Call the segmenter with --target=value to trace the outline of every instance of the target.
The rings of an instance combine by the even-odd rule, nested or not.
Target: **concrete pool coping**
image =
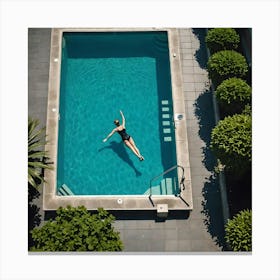
[[[193,210],[193,205],[190,168],[185,108],[181,67],[180,60],[179,35],[177,29],[173,28],[53,28],[51,36],[50,59],[48,94],[47,118],[46,131],[48,143],[45,148],[54,167],[53,170],[45,170],[45,181],[43,191],[43,210],[55,210],[60,206],[65,207],[68,205],[74,206],[83,205],[90,210],[94,210],[100,207],[109,210],[157,210],[157,205],[162,204],[168,205],[168,210]],[[61,54],[61,45],[63,32],[135,32],[138,31],[166,31],[168,35],[169,51],[171,74],[172,93],[175,128],[175,136],[177,164],[183,167],[185,176],[184,185],[179,196],[171,195],[115,195],[93,196],[95,195],[60,196],[56,194],[57,158],[58,129],[59,123],[59,109]],[[179,114],[183,117],[178,118]],[[178,176],[180,175],[178,168]]]

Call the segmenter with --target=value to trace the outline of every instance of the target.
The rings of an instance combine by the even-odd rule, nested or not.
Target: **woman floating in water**
[[[134,142],[133,138],[129,135],[127,133],[125,127],[125,118],[121,110],[120,113],[122,117],[122,124],[119,123],[119,120],[115,120],[114,122],[117,127],[114,129],[112,131],[104,140],[103,138],[103,142],[105,142],[116,132],[118,132],[122,138],[122,139],[124,142],[132,151],[139,159],[140,161],[144,160],[144,158],[140,153]]]

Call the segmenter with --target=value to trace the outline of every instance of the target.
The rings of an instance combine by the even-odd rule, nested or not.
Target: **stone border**
[[[100,207],[109,210],[157,210],[157,204],[167,204],[169,210],[189,210],[193,209],[190,167],[189,158],[184,100],[182,77],[180,61],[180,51],[178,30],[174,28],[77,28],[53,28],[51,36],[50,61],[48,97],[46,132],[48,142],[45,148],[54,166],[54,170],[45,170],[45,181],[43,189],[43,210],[55,210],[60,206],[65,207],[68,205],[74,206],[83,205],[90,210],[94,210]],[[182,119],[174,118],[175,125],[175,129],[177,164],[183,166],[185,171],[185,187],[181,192],[180,196],[168,195],[152,195],[151,198],[147,195],[136,195],[96,196],[92,195],[86,196],[56,196],[57,158],[58,127],[59,111],[60,80],[61,58],[61,45],[63,32],[113,32],[156,31],[166,31],[168,35],[172,91],[174,116],[182,115]],[[119,203],[121,199],[122,203]]]

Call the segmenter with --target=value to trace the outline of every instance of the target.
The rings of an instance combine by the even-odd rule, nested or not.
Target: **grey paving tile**
[[[204,175],[208,176],[206,175],[210,176],[211,172],[209,172],[206,168],[196,167],[191,167],[191,171],[192,175]]]
[[[193,39],[192,37],[191,45],[192,43],[192,48],[199,49],[200,48],[200,44],[199,40],[195,39],[197,38]]]
[[[194,69],[194,73],[197,74],[203,75],[207,76],[208,74],[207,70],[200,67],[201,66],[196,66],[195,64],[193,71]]]
[[[183,229],[189,228],[189,217],[186,219],[178,219],[176,222],[176,227],[178,231],[180,228],[185,228]],[[190,216],[191,214],[191,210],[189,214]]]
[[[153,228],[155,223],[154,220],[137,220],[136,223],[136,228],[143,229],[148,229]]]
[[[124,238],[127,240],[132,239],[136,240],[153,239],[154,234],[152,230],[144,229],[136,229],[138,230],[132,229],[124,229]]]
[[[190,108],[195,109],[195,102],[193,101],[185,101],[185,104],[187,108]]]
[[[187,101],[191,101],[189,100],[193,101],[196,100],[197,96],[195,91],[184,91],[184,99]]]
[[[194,65],[194,63],[192,59],[183,59],[182,62],[183,67],[192,66]]]
[[[206,240],[201,239],[203,240],[192,240],[191,243],[191,251],[194,252],[207,252],[217,250],[216,245],[215,247],[212,243],[214,242],[210,242]],[[211,247],[208,246],[211,245]]]
[[[185,67],[182,67],[183,73],[184,74],[193,74],[194,73],[193,68],[193,66],[189,66]]]
[[[124,251],[127,252],[149,252],[150,250],[150,244],[148,242],[141,240],[134,240],[132,239],[128,240],[126,239],[123,241],[124,245]]]
[[[210,89],[209,88],[209,87],[206,86],[205,82],[196,82],[195,85],[195,89],[196,93],[202,93]]]
[[[190,92],[188,91],[195,91],[195,83],[193,82],[184,82],[183,85],[184,91]]]
[[[192,48],[191,42],[181,42],[180,46],[181,46],[182,49],[188,49]]]
[[[201,181],[201,183],[196,185],[196,187],[194,184],[192,190],[193,200],[196,198],[202,198],[203,195],[202,190],[203,183]]]
[[[189,83],[194,82],[194,75],[190,74],[186,75],[184,75],[183,78],[183,82],[185,83]]]
[[[171,240],[167,239],[169,240],[165,240],[165,251],[170,252],[177,252],[178,250],[178,240]]]
[[[161,239],[165,239],[165,235],[166,229],[153,229],[149,231],[153,232],[152,233],[151,236],[151,239],[156,240]]]
[[[183,56],[183,54],[190,54],[194,56],[196,52],[197,51],[192,48],[181,48],[181,50],[180,55],[181,53],[181,59]]]
[[[202,83],[206,84],[204,83],[209,83],[209,79],[208,78],[205,74],[194,74],[194,80],[197,84],[199,82]]]
[[[176,227],[169,229],[171,228],[166,229],[164,232],[164,239],[176,239],[178,238],[177,231],[177,224],[176,222]]]
[[[183,60],[193,60],[194,59],[194,55],[191,53],[184,53],[183,51],[183,57],[182,55]]]
[[[190,162],[193,169],[195,166],[195,168],[199,168],[204,169],[205,167],[202,161],[201,157],[193,157]]]
[[[154,252],[165,252],[165,240],[161,239],[157,240],[153,240],[148,243],[149,249],[149,251]]]
[[[199,122],[196,118],[195,120],[189,120],[187,124],[189,128],[196,127],[194,128],[199,128]],[[191,138],[193,135],[190,135]]]
[[[178,252],[190,252],[191,250],[191,241],[189,240],[178,240]]]
[[[166,229],[170,229],[171,227],[171,229],[176,228],[176,220],[174,219],[170,219],[172,220],[166,220],[166,222],[164,223],[166,223],[165,227]]]
[[[190,224],[193,220],[197,220],[197,219],[201,220],[205,220],[206,218],[204,212],[203,214],[203,210],[202,207],[194,207],[194,208],[191,213],[189,218],[189,222]]]
[[[189,233],[191,232],[190,223],[190,221],[187,227],[186,226],[183,228],[178,228],[177,232],[178,236],[178,240],[189,240],[190,238],[190,237]]]
[[[186,112],[186,118],[187,120],[192,119],[196,119],[196,117],[194,111],[194,110],[187,109]]]
[[[180,37],[180,43],[182,44],[183,43],[187,43],[191,42],[191,36],[186,33],[187,34],[182,34]]]

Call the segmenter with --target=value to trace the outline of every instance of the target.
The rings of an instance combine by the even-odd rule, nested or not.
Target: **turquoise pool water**
[[[176,164],[176,149],[174,140],[171,83],[167,32],[124,32],[88,33],[63,33],[60,96],[60,113],[58,146],[57,189],[65,183],[75,195],[140,195],[148,193],[151,179]],[[115,127],[113,123],[114,119],[122,120],[118,110],[123,110],[126,120],[126,127],[128,134],[132,136],[138,148],[145,158],[142,162],[124,145],[119,135],[115,133],[106,143],[101,142]],[[177,194],[176,169],[172,172],[153,181],[153,194]]]

